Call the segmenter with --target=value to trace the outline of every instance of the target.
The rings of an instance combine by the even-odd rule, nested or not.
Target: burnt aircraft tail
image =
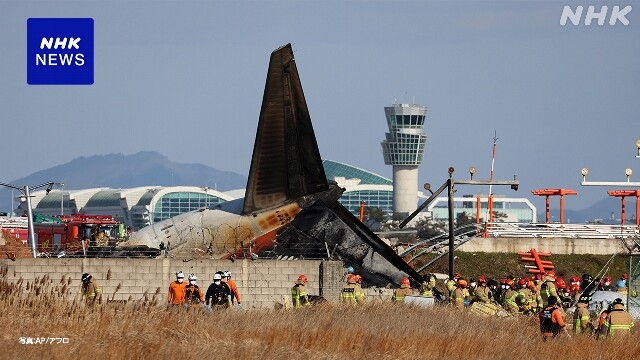
[[[327,181],[297,69],[290,43],[274,51],[271,55],[251,163],[242,213],[247,214],[277,206],[283,203],[303,196],[328,190]]]

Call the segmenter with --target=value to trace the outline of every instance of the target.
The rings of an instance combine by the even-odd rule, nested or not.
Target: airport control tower
[[[426,140],[426,135],[423,131],[427,108],[416,104],[394,104],[389,107],[385,107],[385,111],[389,132],[385,134],[386,139],[381,142],[385,164],[393,166],[393,205],[394,213],[405,217],[417,208],[418,185],[418,166],[422,163]]]

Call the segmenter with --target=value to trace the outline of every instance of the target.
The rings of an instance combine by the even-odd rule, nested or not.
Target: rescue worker
[[[519,295],[516,289],[515,285],[514,280],[508,278],[505,282],[505,290],[503,294],[502,303],[503,308],[505,308],[509,313],[514,314],[519,311],[519,307],[517,298]]]
[[[566,288],[566,282],[561,278],[556,278],[555,284],[556,288],[556,293],[559,301],[559,305],[563,307],[564,308],[566,308],[570,306],[571,300],[569,296],[569,294]]]
[[[623,276],[619,279],[618,280],[616,284],[617,285],[617,289],[616,291],[621,294],[626,295],[628,291],[627,286],[626,279],[627,281],[628,276],[627,274],[623,274]]]
[[[519,311],[525,314],[533,313],[533,304],[531,301],[533,298],[535,301],[535,297],[532,293],[528,286],[528,279],[524,278],[518,279],[518,291],[517,289],[518,294],[516,297],[516,302],[519,308]]]
[[[395,289],[393,294],[392,301],[395,302],[404,302],[404,298],[408,295],[412,295],[413,292],[410,286],[410,282],[408,277],[404,277],[401,282],[401,284],[400,288]]]
[[[616,298],[613,302],[610,310],[603,324],[603,335],[612,337],[625,336],[629,336],[634,325],[633,317],[624,309],[623,300],[620,298]]]
[[[293,308],[300,308],[303,306],[310,306],[311,304],[307,295],[305,287],[308,281],[306,276],[302,273],[297,280],[291,290],[292,294],[292,300]]]
[[[592,334],[593,328],[590,318],[588,307],[591,297],[587,294],[583,294],[579,299],[573,317],[573,329],[575,334]]]
[[[237,285],[231,278],[231,272],[227,270],[228,271],[224,271],[224,277],[222,278],[224,282],[228,285],[230,291],[231,297],[231,306],[236,305],[239,307],[237,308],[242,308],[241,300],[239,292]]]
[[[420,295],[425,296],[434,296],[434,291],[436,284],[436,277],[432,274],[427,274],[424,279],[422,286]]]
[[[600,313],[599,317],[597,321],[597,325],[594,332],[597,338],[600,338],[601,336],[605,336],[604,325],[604,323],[607,317],[609,312],[611,311],[613,304],[614,303],[609,303],[608,307]]]
[[[528,287],[531,293],[531,295],[529,299],[529,305],[531,309],[532,312],[537,313],[541,310],[540,304],[541,306],[542,302],[542,301],[539,290],[536,286],[535,281],[531,279],[527,282],[527,287]]]
[[[459,273],[454,273],[453,279],[445,279],[445,283],[444,281],[445,286],[449,292],[449,296],[450,302],[453,298],[453,293],[456,288],[457,284],[457,281],[461,278],[461,274]]]
[[[482,274],[478,279],[478,285],[474,291],[474,297],[473,301],[484,303],[491,303],[491,299],[490,296],[491,294],[486,277]]]
[[[451,304],[457,309],[464,309],[465,305],[465,300],[468,300],[469,296],[469,292],[467,288],[468,284],[465,279],[460,278],[457,282],[457,286],[453,293],[452,301]]]
[[[497,281],[493,279],[489,279],[487,282],[487,287],[489,290],[489,300],[498,303],[499,299],[500,287],[497,285],[499,285]]]
[[[356,290],[356,286],[357,286],[354,274],[349,274],[346,284],[342,289],[340,295],[339,302],[355,306],[357,302],[355,294]]]
[[[366,301],[366,297],[361,285],[362,281],[362,277],[359,275],[355,275],[356,286],[355,291],[356,302],[360,305],[363,305]]]
[[[213,277],[213,282],[208,288],[206,292],[205,299],[205,303],[208,310],[218,310],[225,309],[231,307],[231,297],[230,290],[228,285],[222,281],[222,275],[219,273],[215,273]]]
[[[168,296],[168,304],[171,306],[175,306],[182,305],[185,300],[185,289],[187,284],[184,281],[184,274],[181,270],[176,273],[176,280],[171,283],[169,287]]]
[[[556,306],[558,299],[557,297],[552,295],[548,297],[547,301],[548,305],[539,313],[540,330],[544,341],[557,337],[560,332],[564,332],[569,338],[570,336],[567,330],[561,313],[558,307]]]
[[[558,296],[555,284],[555,275],[553,272],[549,272],[543,275],[542,282],[540,286],[540,293],[542,301],[541,309],[547,307],[549,297],[554,296],[558,301]]]
[[[613,286],[612,281],[613,280],[611,276],[607,276],[603,279],[603,283],[599,288],[599,290],[608,291],[616,291],[616,288]]]
[[[188,276],[189,282],[185,288],[185,306],[192,308],[196,308],[200,307],[205,303],[205,299],[202,291],[197,284],[197,276],[193,273]]]
[[[88,273],[84,273],[81,278],[83,295],[85,297],[85,301],[86,305],[91,306],[100,305],[102,302],[102,292],[100,287],[95,279]]]
[[[587,273],[586,273],[582,275],[581,280],[580,287],[581,285],[581,293],[583,293],[592,294],[596,288],[597,284],[591,275]]]

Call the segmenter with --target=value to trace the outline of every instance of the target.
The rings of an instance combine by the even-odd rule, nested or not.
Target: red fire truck
[[[60,223],[49,222],[35,223],[34,226],[38,252],[42,253],[75,252],[81,251],[90,247],[97,247],[114,246],[119,241],[124,240],[126,234],[125,226],[111,216],[107,215],[95,215],[76,214],[69,216],[59,216]]]

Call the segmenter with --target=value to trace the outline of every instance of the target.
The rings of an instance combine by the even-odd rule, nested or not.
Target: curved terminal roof
[[[354,179],[360,179],[359,185],[392,185],[392,180],[383,177],[374,173],[355,167],[342,163],[329,160],[323,160],[323,165],[327,178],[327,179],[334,180],[337,178]]]

